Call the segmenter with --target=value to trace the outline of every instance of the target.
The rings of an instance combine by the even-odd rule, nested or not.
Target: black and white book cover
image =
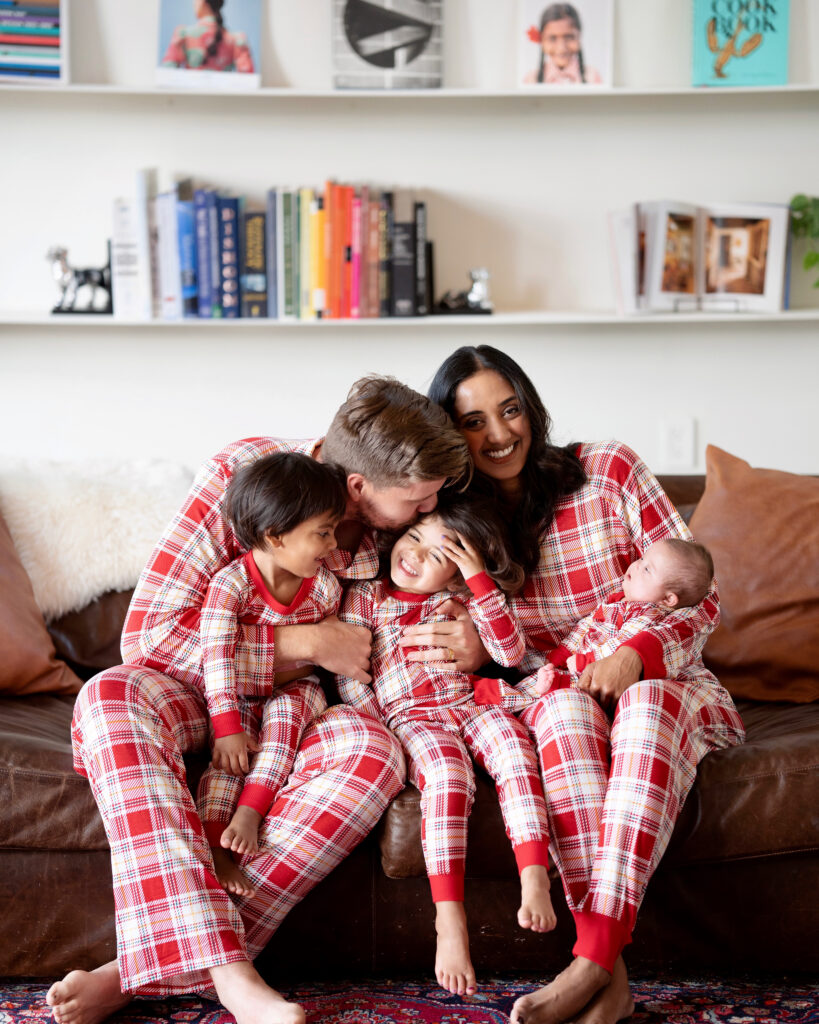
[[[333,0],[332,58],[334,87],[341,89],[423,89],[441,87],[443,79],[442,23],[444,0]]]

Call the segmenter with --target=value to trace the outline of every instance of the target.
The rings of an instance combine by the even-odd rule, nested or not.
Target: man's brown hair
[[[451,483],[467,481],[472,466],[466,442],[445,411],[431,400],[391,377],[367,376],[357,381],[352,387],[346,400],[335,415],[322,446],[321,461],[339,464],[347,474],[360,473],[376,488],[406,485],[410,481],[428,481],[444,478]]]

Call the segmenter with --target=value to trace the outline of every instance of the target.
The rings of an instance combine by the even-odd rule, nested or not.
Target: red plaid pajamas
[[[342,676],[338,681],[342,698],[385,720],[401,741],[408,758],[409,779],[421,790],[422,844],[434,901],[463,900],[467,823],[474,797],[475,781],[469,751],[496,782],[501,809],[520,869],[531,864],[547,865],[548,838],[546,812],[536,757],[525,727],[502,707],[500,693],[488,691],[498,681],[482,679],[432,663],[410,663],[397,643],[406,625],[446,619],[438,608],[454,594],[415,595],[395,590],[383,580],[350,586],[345,596],[340,618],[372,630],[372,688]],[[488,650],[498,664],[515,665],[523,655],[522,635],[506,604],[505,597],[484,573],[468,581],[474,595],[466,605]],[[476,686],[487,697],[482,705],[475,700]]]
[[[273,669],[275,626],[317,622],[338,610],[342,589],[332,573],[320,566],[315,576],[304,580],[294,599],[285,607],[268,590],[250,551],[220,571],[212,579],[200,614],[205,696],[215,738],[246,731],[262,748],[253,758],[251,770],[243,781],[230,773],[210,766],[201,778],[196,802],[210,845],[216,846],[238,803],[252,808],[264,817],[288,775],[304,730],[327,706],[321,686],[315,677],[274,689]]]
[[[697,764],[711,750],[743,742],[745,729],[729,695],[702,665],[701,649],[720,616],[715,585],[700,605],[668,613],[622,643],[640,654],[644,680],[628,688],[619,700],[612,722],[590,695],[572,688],[552,691],[520,715],[536,737],[549,816],[553,857],[559,869],[579,935],[573,951],[609,969],[630,938],[646,886],[666,847],[679,810],[695,778]],[[531,646],[523,667],[532,673],[571,633],[576,623],[599,604],[649,545],[667,537],[691,538],[688,530],[651,473],[626,446],[610,443],[581,446],[579,451],[588,479],[583,488],[558,502],[554,521],[542,541],[540,563],[521,594],[510,601]],[[520,684],[523,692],[533,693],[531,676]]]
[[[258,888],[253,898],[231,900],[216,881],[207,840],[186,782],[183,754],[205,748],[208,728],[199,637],[200,610],[212,576],[242,552],[220,512],[227,482],[235,468],[276,450],[314,451],[315,444],[259,439],[232,445],[205,465],[183,507],[161,539],[137,585],[123,636],[123,655],[129,664],[105,671],[87,683],[77,700],[73,726],[75,768],[89,779],[104,822],[112,854],[119,963],[123,991],[157,995],[198,991],[210,987],[209,967],[252,958],[262,949],[290,909],[366,836],[404,782],[403,758],[398,744],[381,724],[344,707],[330,709],[305,729],[291,772],[260,829],[260,853],[242,859],[242,869]],[[366,578],[377,570],[374,539],[367,537],[355,557],[336,551],[327,567],[351,578]]]

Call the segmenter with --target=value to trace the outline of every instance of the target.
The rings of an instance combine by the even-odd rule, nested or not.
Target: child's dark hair
[[[525,577],[522,567],[512,559],[505,529],[491,502],[475,497],[452,496],[444,498],[429,515],[438,516],[447,528],[460,534],[475,548],[484,560],[487,573],[504,592],[511,594],[522,588]]]
[[[671,578],[667,582],[668,588],[677,595],[680,607],[692,607],[700,603],[710,589],[714,576],[714,564],[711,554],[705,546],[697,542],[676,538],[669,538],[662,542],[673,551],[674,572]]]
[[[215,56],[223,37],[224,31],[224,24],[221,9],[225,0],[207,0],[207,3],[217,24],[217,31],[206,52],[206,58],[211,58]]]
[[[303,453],[281,452],[263,457],[237,471],[228,484],[224,512],[240,544],[246,549],[263,546],[267,535],[287,533],[306,520],[325,513],[340,518],[345,511],[347,500],[346,476],[338,466],[321,463]]]
[[[540,28],[541,38],[546,25],[550,22],[567,19],[571,21],[577,30],[578,34],[582,33],[582,26],[579,14],[575,7],[569,3],[553,3],[544,10],[540,22]],[[578,51],[579,70],[581,83],[586,81],[586,76],[582,45]],[[545,56],[541,47],[540,61],[537,80],[541,84],[544,80],[545,68]]]

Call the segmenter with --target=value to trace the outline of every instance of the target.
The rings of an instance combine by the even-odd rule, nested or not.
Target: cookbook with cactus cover
[[[788,64],[790,0],[693,0],[693,86],[766,86],[787,84],[788,79]]]

